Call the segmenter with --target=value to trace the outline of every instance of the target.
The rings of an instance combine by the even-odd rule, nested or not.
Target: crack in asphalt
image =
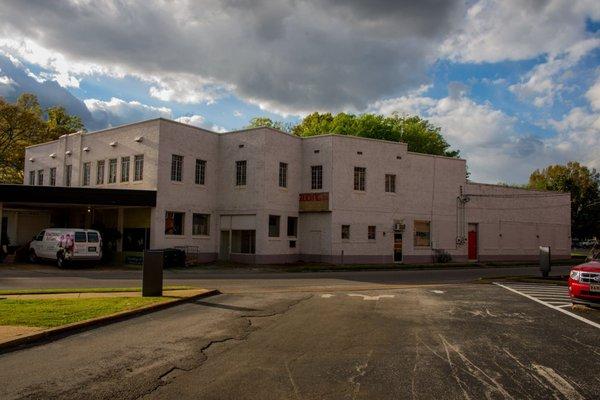
[[[208,359],[206,352],[214,345],[231,341],[244,341],[249,337],[251,333],[257,330],[252,323],[252,318],[265,318],[283,315],[300,303],[313,297],[314,296],[310,295],[300,299],[289,302],[284,309],[267,314],[261,314],[257,315],[249,314],[244,314],[236,317],[240,319],[246,318],[248,324],[242,334],[237,336],[230,336],[223,338],[211,340],[199,350],[203,358],[200,362],[190,367],[183,367],[176,365],[170,368],[165,372],[161,374],[157,377],[155,386],[135,399],[140,399],[149,396],[160,388],[171,383],[168,377],[175,372],[180,371],[184,373],[192,371],[202,366]]]

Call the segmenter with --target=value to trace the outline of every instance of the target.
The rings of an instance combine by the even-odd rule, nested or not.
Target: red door
[[[468,259],[471,260],[476,260],[477,258],[477,232],[475,231],[469,231],[468,234]]]

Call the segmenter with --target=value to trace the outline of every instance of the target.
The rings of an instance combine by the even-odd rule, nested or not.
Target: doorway
[[[478,235],[477,224],[468,224],[468,261],[477,261],[478,257]]]
[[[402,256],[403,237],[403,233],[395,230],[394,235],[394,262],[397,263],[401,263],[403,255]]]
[[[222,260],[229,260],[230,258],[230,231],[228,230],[222,230],[220,234],[220,244],[219,259]]]

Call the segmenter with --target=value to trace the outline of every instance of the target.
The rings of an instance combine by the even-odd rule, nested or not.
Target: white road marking
[[[512,292],[518,294],[543,305],[567,315],[579,320],[587,324],[596,328],[600,329],[600,324],[593,321],[587,319],[581,316],[561,308],[565,305],[559,306],[553,305],[545,301],[539,299],[533,296],[526,293],[520,291],[511,287],[513,285],[504,285],[494,281],[494,284]]]
[[[324,298],[330,298],[335,296],[332,294],[322,294],[321,297]]]
[[[361,297],[364,299],[362,300],[371,301],[377,301],[381,299],[382,298],[393,298],[396,296],[394,295],[389,295],[387,294],[374,296],[370,296],[361,294],[357,294],[351,293],[352,294],[348,294],[348,296],[353,297]]]
[[[431,290],[432,293],[440,294],[444,294],[445,292],[446,291],[438,290]]]

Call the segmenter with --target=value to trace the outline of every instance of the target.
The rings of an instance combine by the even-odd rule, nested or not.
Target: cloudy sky
[[[399,113],[418,114],[441,126],[447,139],[468,161],[474,181],[519,183],[526,181],[532,169],[573,159],[600,169],[600,3],[596,0],[418,0],[282,0],[124,1],[74,0],[69,1],[1,0],[0,5],[0,95],[12,101],[23,91],[36,93],[44,106],[59,104],[82,117],[89,131],[160,116],[219,131],[241,128],[255,115],[293,122],[312,111]]]

